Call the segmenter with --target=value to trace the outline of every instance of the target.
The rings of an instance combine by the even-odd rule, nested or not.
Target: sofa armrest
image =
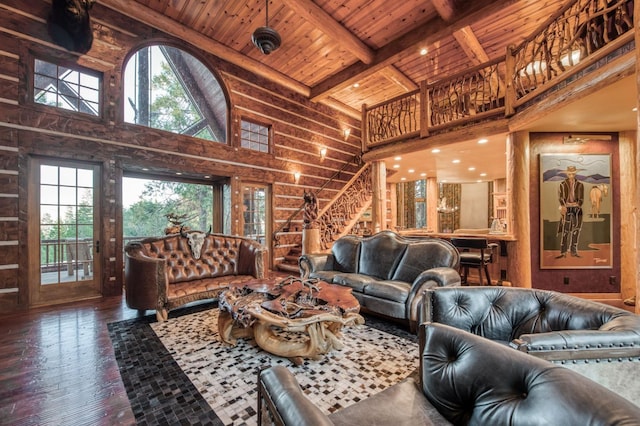
[[[448,286],[459,286],[461,283],[461,278],[457,270],[449,267],[437,267],[421,272],[412,284],[407,300],[406,305],[408,316],[412,330],[414,330],[413,323],[417,324],[420,319],[420,305],[422,302],[423,294],[430,288]]]
[[[269,413],[274,417],[276,424],[303,426],[323,426],[334,425],[325,414],[305,396],[294,375],[286,367],[278,365],[259,371],[258,376],[258,424],[262,425],[262,402],[266,403]]]
[[[572,330],[559,331],[542,333],[524,334],[510,343],[512,347],[540,358],[552,361],[612,358],[625,357],[640,357],[639,337],[637,332],[631,331]]]
[[[166,273],[166,263],[165,259],[149,257],[143,254],[137,244],[139,243],[130,243],[125,250],[125,289],[126,303],[129,308],[141,310],[154,309],[163,306],[167,301],[168,279]]]
[[[307,279],[312,272],[327,270],[333,270],[334,258],[332,254],[303,254],[299,259],[299,265],[301,277]]]
[[[238,275],[251,275],[254,277],[260,279],[265,277],[265,267],[266,247],[254,241],[243,241],[240,245],[238,264]]]

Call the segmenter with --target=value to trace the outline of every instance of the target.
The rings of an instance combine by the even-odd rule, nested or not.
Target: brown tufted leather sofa
[[[154,308],[159,322],[167,319],[169,310],[193,301],[214,298],[232,283],[242,282],[264,277],[264,263],[266,248],[256,241],[245,238],[220,234],[206,234],[199,259],[195,259],[187,238],[178,234],[172,234],[161,237],[155,237],[128,243],[125,249],[125,290],[127,307],[142,311]]]

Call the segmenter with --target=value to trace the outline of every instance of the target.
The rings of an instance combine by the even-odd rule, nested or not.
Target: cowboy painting
[[[612,268],[612,231],[613,207],[608,192],[611,186],[611,160],[609,154],[540,154],[540,193],[541,255],[540,260],[542,269]]]

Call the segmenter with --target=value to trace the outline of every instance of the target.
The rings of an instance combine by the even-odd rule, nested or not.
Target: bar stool
[[[483,285],[483,279],[482,272],[484,271],[488,285],[492,284],[489,272],[488,265],[493,262],[494,249],[498,246],[496,243],[488,243],[486,238],[456,237],[451,239],[451,243],[457,248],[460,253],[460,265],[462,284],[467,284],[467,280],[469,268],[478,268],[480,285]]]

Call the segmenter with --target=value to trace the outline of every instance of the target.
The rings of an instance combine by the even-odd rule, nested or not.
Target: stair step
[[[296,274],[297,276],[300,272],[299,268],[297,264],[295,265],[284,263],[280,263],[276,265],[278,270],[290,272]]]
[[[293,263],[297,265],[298,264],[298,260],[300,256],[292,255],[293,254],[288,254],[284,256],[285,261],[289,263]]]

